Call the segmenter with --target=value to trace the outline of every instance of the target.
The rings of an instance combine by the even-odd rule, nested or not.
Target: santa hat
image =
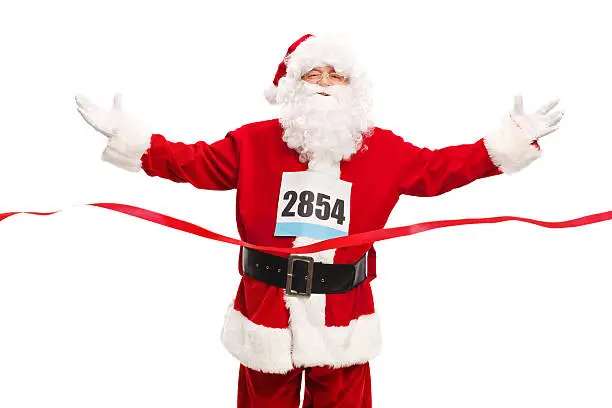
[[[326,65],[333,66],[336,71],[340,72],[349,77],[356,72],[354,59],[349,50],[348,46],[338,38],[330,38],[316,37],[312,34],[306,34],[293,43],[288,49],[285,56],[279,65],[272,84],[265,90],[264,94],[269,103],[274,104],[278,104],[279,87],[284,85],[289,86],[293,86],[301,80],[302,75],[317,66],[321,66]]]

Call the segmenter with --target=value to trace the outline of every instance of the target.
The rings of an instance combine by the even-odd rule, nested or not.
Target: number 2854
[[[336,199],[332,206],[330,202],[330,196],[322,193],[317,193],[315,198],[315,193],[308,190],[301,191],[299,195],[296,191],[290,190],[284,193],[283,200],[289,201],[282,212],[282,216],[295,216],[296,212],[294,208],[297,202],[297,215],[301,217],[311,217],[313,214],[321,220],[327,220],[331,218],[336,219],[338,224],[342,225],[345,221],[344,210],[344,200]]]

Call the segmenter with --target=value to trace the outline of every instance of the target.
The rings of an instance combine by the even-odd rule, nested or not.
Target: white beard
[[[372,128],[369,118],[370,108],[369,92],[364,88],[351,86],[351,84],[335,86],[323,87],[299,80],[298,82],[285,83],[280,89],[280,98],[283,104],[281,109],[280,122],[284,130],[283,139],[289,147],[297,151],[301,162],[308,162],[310,168],[317,168],[317,164],[330,163],[336,163],[348,159],[362,147],[364,137],[368,136]],[[325,91],[329,96],[317,94]]]

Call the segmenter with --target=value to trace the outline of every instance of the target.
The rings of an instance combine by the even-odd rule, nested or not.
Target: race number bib
[[[278,204],[275,236],[304,236],[316,239],[328,239],[348,235],[348,229],[350,221],[350,203],[351,183],[331,176],[310,171],[283,173]]]

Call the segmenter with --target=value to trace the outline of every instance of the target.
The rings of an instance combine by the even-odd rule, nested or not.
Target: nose
[[[331,85],[331,83],[328,75],[324,75],[323,78],[320,79],[319,84],[321,86],[322,86],[326,87]]]

